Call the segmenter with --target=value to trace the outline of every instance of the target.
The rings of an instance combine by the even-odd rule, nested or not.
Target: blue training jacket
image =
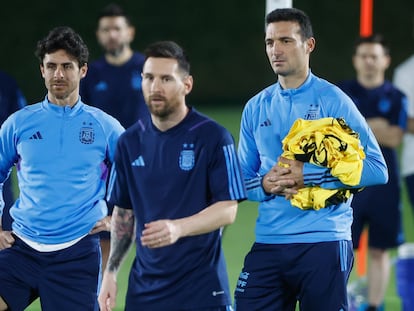
[[[337,87],[330,83],[310,73],[304,83],[297,89],[283,89],[278,82],[268,87],[249,100],[244,109],[241,124],[238,153],[246,185],[249,200],[260,202],[259,207],[259,214],[256,224],[256,242],[276,244],[291,243],[310,243],[340,240],[351,240],[352,209],[351,200],[319,210],[302,210],[291,205],[290,201],[281,196],[267,195],[264,191],[262,185],[262,178],[277,162],[278,157],[282,154],[282,141],[289,131],[295,120],[299,118],[311,120],[327,117],[343,118],[354,131],[358,132],[366,157],[363,162],[362,177],[360,183],[356,188],[385,183],[388,179],[387,168],[378,144],[372,132],[363,117],[349,97]],[[318,185],[327,189],[350,188],[331,175],[328,168],[305,163],[303,175],[306,186]]]
[[[50,244],[58,244],[74,240],[88,233],[96,222],[107,215],[107,208],[104,200],[106,189],[106,180],[108,173],[108,165],[112,162],[118,138],[124,129],[117,120],[100,110],[83,104],[80,100],[72,107],[63,107],[50,103],[46,98],[41,102],[27,106],[13,114],[6,120],[0,129],[0,186],[7,178],[11,167],[16,164],[20,193],[19,197],[9,212],[14,220],[12,228],[19,235],[35,242]]]

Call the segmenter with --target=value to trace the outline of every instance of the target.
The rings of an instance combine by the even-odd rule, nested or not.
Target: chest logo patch
[[[382,99],[381,99],[378,105],[378,108],[381,113],[385,113],[384,114],[389,112],[391,108],[391,103],[388,99],[384,98]]]
[[[94,138],[95,136],[93,128],[86,127],[82,127],[80,130],[79,137],[80,142],[84,144],[91,144],[94,142]]]
[[[306,120],[314,120],[319,118],[319,104],[310,104],[310,107],[309,107],[307,112],[305,113],[304,118]]]
[[[187,171],[191,170],[194,166],[195,162],[194,144],[183,144],[183,149],[180,153],[179,160],[179,165],[182,170]]]

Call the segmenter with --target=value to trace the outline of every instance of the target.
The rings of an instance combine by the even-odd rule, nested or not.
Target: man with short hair
[[[36,52],[40,65],[40,70],[48,92],[43,101],[27,106],[11,115],[0,128],[0,186],[7,179],[11,166],[16,165],[20,189],[19,197],[9,212],[13,219],[12,231],[0,231],[0,310],[23,310],[39,297],[43,311],[98,310],[97,297],[101,260],[99,238],[95,233],[108,229],[109,222],[105,200],[108,167],[113,159],[117,140],[124,129],[116,119],[96,108],[84,104],[79,97],[79,82],[86,74],[89,51],[81,37],[69,27],[58,27],[51,30],[48,35],[38,42]]]
[[[238,280],[235,292],[236,311],[266,311],[275,310],[294,311],[297,303],[301,310],[327,311],[348,309],[346,288],[353,261],[353,254],[351,238],[352,211],[351,204],[353,192],[360,188],[387,181],[387,169],[379,147],[365,120],[353,103],[339,88],[313,74],[309,66],[310,56],[316,45],[310,20],[306,13],[294,8],[272,10],[266,17],[265,49],[270,64],[277,77],[277,82],[266,88],[250,99],[243,110],[240,133],[238,153],[248,194],[248,199],[259,202],[255,242],[245,258],[244,266]],[[327,131],[341,118],[340,128],[347,128],[345,124],[359,135],[357,147],[362,146],[365,158],[358,152],[350,150],[347,141],[331,135]],[[346,178],[357,166],[358,178],[349,183],[340,178],[334,168],[320,160],[331,151],[340,159],[344,152],[349,152],[355,164],[345,161],[339,170]],[[285,140],[299,121],[318,124],[327,118],[329,122],[317,132],[310,132],[308,136],[294,145]],[[301,205],[300,195],[307,190],[315,190],[315,200],[309,200],[311,204]],[[296,146],[295,157],[287,157],[285,152]],[[324,195],[333,192],[347,195],[333,197]],[[323,201],[319,207],[313,205],[313,201]],[[302,127],[301,134],[309,129]]]
[[[101,310],[111,310],[115,306],[117,273],[136,232],[136,256],[130,273],[125,310],[149,310],[153,311],[194,310],[224,311],[231,310],[231,299],[225,261],[221,243],[221,228],[235,221],[238,201],[245,199],[245,191],[232,137],[226,129],[186,104],[186,97],[192,90],[193,82],[187,57],[182,48],[172,41],[155,42],[148,47],[142,75],[142,83],[145,99],[151,113],[151,119],[140,120],[122,135],[118,144],[110,184],[109,201],[115,205],[112,221],[110,258],[103,278],[99,299]]]
[[[141,87],[141,75],[144,57],[141,53],[132,50],[131,45],[135,35],[135,28],[132,24],[131,19],[119,5],[115,4],[109,4],[99,13],[96,34],[97,40],[104,51],[104,55],[100,58],[90,63],[87,76],[81,81],[80,90],[80,95],[85,103],[99,108],[116,118],[126,129],[134,124],[139,118],[149,117],[149,113],[144,100]]]
[[[385,295],[391,270],[391,262],[389,250],[397,247],[404,242],[402,227],[400,174],[398,160],[397,149],[401,143],[407,124],[407,97],[391,83],[385,79],[385,72],[389,67],[391,61],[390,48],[382,35],[378,34],[364,37],[358,37],[354,45],[354,53],[352,57],[353,66],[356,72],[356,78],[338,83],[339,87],[351,97],[371,128],[379,144],[387,165],[389,180],[387,184],[370,187],[355,195],[352,204],[354,212],[354,218],[352,226],[353,247],[358,249],[360,236],[364,229],[368,224],[368,250],[369,260],[367,277],[368,293],[368,306],[366,310],[371,311],[379,310]]]

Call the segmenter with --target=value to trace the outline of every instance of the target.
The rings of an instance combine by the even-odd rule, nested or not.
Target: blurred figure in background
[[[140,53],[132,50],[130,45],[134,38],[135,34],[135,29],[131,22],[130,17],[125,13],[121,7],[116,4],[110,4],[103,9],[98,17],[98,23],[96,33],[97,40],[104,51],[104,55],[96,61],[91,62],[88,66],[88,72],[86,77],[81,81],[80,92],[82,99],[85,103],[99,108],[116,118],[126,129],[133,124],[140,118],[149,117],[149,113],[142,94],[141,83],[142,79],[141,74],[144,60],[144,56]]]
[[[89,64],[87,76],[81,81],[80,94],[83,102],[101,109],[114,117],[126,128],[130,127],[133,124],[140,118],[146,118],[150,116],[142,94],[141,85],[141,74],[144,60],[144,56],[140,53],[133,51],[130,45],[134,38],[135,30],[130,18],[118,4],[110,4],[103,8],[98,17],[96,34],[97,40],[104,51],[104,55],[99,59]],[[109,246],[110,232],[100,232],[101,242],[103,270],[105,269],[106,264],[109,253]],[[112,213],[113,207],[108,203],[108,209],[110,215]]]
[[[413,80],[414,72],[414,54],[395,68],[393,80],[395,86],[405,93],[408,99],[408,116],[407,129],[404,135],[401,153],[401,173],[405,180],[407,190],[411,206],[414,212],[414,160],[413,156],[414,152],[414,78]]]
[[[2,71],[0,71],[0,125],[13,113],[26,105],[26,100],[16,82],[14,78]],[[4,207],[2,213],[0,213],[1,218],[0,229],[7,230],[11,230],[11,218],[9,212],[10,207],[14,202],[16,196],[13,190],[12,181],[14,179],[14,175],[11,175],[12,178],[7,179],[3,186],[3,193]]]
[[[359,193],[355,194],[352,204],[354,212],[354,220],[352,226],[353,247],[358,249],[361,233],[367,224],[369,238],[368,247],[369,261],[367,277],[368,291],[368,306],[366,310],[373,311],[381,306],[386,292],[391,268],[391,264],[388,250],[396,247],[404,242],[402,229],[401,208],[401,195],[400,178],[397,149],[401,142],[407,123],[407,97],[389,82],[385,80],[385,72],[389,67],[391,60],[389,46],[381,35],[376,34],[366,37],[361,37],[356,40],[352,61],[356,72],[356,79],[339,83],[339,87],[351,97],[360,111],[364,115],[380,146],[388,168],[389,180],[387,184],[368,187]]]

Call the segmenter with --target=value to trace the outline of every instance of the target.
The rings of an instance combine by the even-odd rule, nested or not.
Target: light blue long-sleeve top
[[[96,222],[107,215],[107,208],[104,200],[106,189],[106,180],[108,173],[108,165],[112,162],[118,138],[124,130],[117,120],[100,110],[86,105],[79,100],[73,107],[63,107],[50,103],[46,98],[41,102],[27,106],[13,114],[0,127],[0,186],[8,176],[11,166],[16,165],[20,195],[9,212],[14,220],[12,228],[17,235],[34,242],[49,244],[57,244],[69,242],[88,234]]]
[[[291,205],[290,201],[283,196],[266,195],[262,186],[262,178],[277,162],[278,157],[282,154],[282,140],[288,133],[295,120],[301,118],[309,120],[327,117],[343,118],[354,131],[358,132],[366,157],[363,161],[363,169],[360,184],[352,188],[357,188],[386,183],[388,179],[387,168],[378,144],[371,130],[351,99],[337,87],[310,72],[305,82],[298,89],[288,89],[284,90],[278,82],[266,88],[250,99],[243,110],[239,141],[238,153],[246,185],[249,200],[260,202],[258,218],[256,224],[256,242],[276,244],[293,243],[312,243],[325,241],[346,240],[351,240],[352,209],[351,204],[352,199],[337,205],[333,205],[320,210],[302,210]],[[305,186],[312,186],[317,185],[327,189],[350,188],[331,175],[327,168],[305,163],[303,173]]]

